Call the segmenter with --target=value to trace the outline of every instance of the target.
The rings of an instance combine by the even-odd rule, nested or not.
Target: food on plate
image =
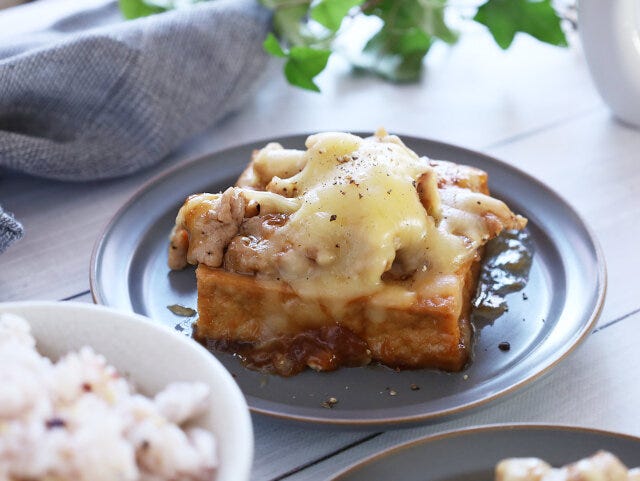
[[[88,346],[71,353],[54,362],[38,353],[27,321],[13,314],[1,314],[0,323],[0,480],[85,480],[89,481],[114,480],[124,481],[143,480],[213,480],[217,464],[215,440],[212,433],[196,427],[180,427],[193,421],[208,405],[209,387],[201,383],[172,383],[152,398],[137,394],[131,384]]]
[[[495,471],[495,481],[594,481],[598,480],[615,481],[640,481],[640,468],[629,469],[614,455],[605,451],[600,451],[591,456],[560,468],[554,468],[544,461],[537,458],[516,458],[506,459],[497,464]]]
[[[527,219],[513,213],[503,202],[488,195],[487,174],[477,168],[421,157],[406,147],[398,137],[381,130],[369,138],[332,132],[310,135],[306,141],[306,150],[292,150],[272,142],[256,152],[235,185],[218,194],[191,194],[178,213],[169,248],[169,267],[176,270],[195,263],[198,289],[198,317],[194,335],[212,347],[240,354],[247,366],[284,375],[296,374],[308,366],[320,371],[367,364],[373,360],[398,369],[432,367],[452,371],[462,370],[469,358],[471,337],[470,312],[484,244],[505,229],[523,229]]]

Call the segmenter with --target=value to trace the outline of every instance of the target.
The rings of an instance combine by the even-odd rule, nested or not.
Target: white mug
[[[640,0],[578,0],[578,27],[586,59],[593,79],[600,94],[616,116],[624,121],[640,128]]]

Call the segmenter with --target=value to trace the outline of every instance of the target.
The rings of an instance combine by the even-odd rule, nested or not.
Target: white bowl
[[[253,453],[253,435],[250,414],[244,397],[230,374],[215,357],[197,343],[176,332],[157,324],[142,316],[97,305],[68,302],[18,302],[14,303],[0,303],[0,313],[10,312],[24,317],[30,324],[40,353],[54,360],[69,351],[76,350],[86,345],[90,346],[98,353],[104,355],[109,363],[132,380],[138,391],[146,395],[153,395],[173,381],[199,381],[210,385],[212,394],[209,412],[198,421],[198,425],[213,432],[218,445],[219,467],[214,481],[247,481],[250,476]]]

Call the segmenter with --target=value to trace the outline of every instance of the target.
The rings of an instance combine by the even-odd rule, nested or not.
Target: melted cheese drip
[[[420,176],[431,169],[426,159],[421,159],[394,136],[383,135],[368,139],[342,133],[324,133],[308,137],[305,167],[297,174],[287,179],[274,178],[266,189],[282,195],[297,193],[302,204],[273,238],[273,242],[287,246],[279,255],[278,266],[281,275],[300,295],[350,299],[371,295],[381,290],[383,273],[391,268],[395,259],[402,263],[403,269],[417,272],[418,284],[425,285],[418,279],[455,272],[469,250],[461,238],[438,229],[433,218],[428,215],[421,202],[415,187]],[[435,182],[429,195],[439,196]]]

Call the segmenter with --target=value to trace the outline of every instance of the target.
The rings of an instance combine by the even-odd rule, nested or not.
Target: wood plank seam
[[[489,150],[502,147],[528,138],[545,132],[561,125],[564,125],[583,118],[602,110],[602,106],[588,108],[581,112],[573,114],[544,125],[522,132],[516,134],[512,136],[489,144],[482,148],[482,150]]]
[[[70,301],[88,294],[90,293],[90,290],[84,290],[82,292],[65,297],[66,298],[59,299],[59,301]]]
[[[383,432],[378,432],[366,436],[361,439],[348,444],[339,449],[326,454],[320,457],[288,471],[276,477],[269,480],[270,481],[281,481],[297,473],[322,462],[359,445],[367,442],[383,434]]]
[[[600,331],[617,323],[622,321],[627,318],[632,316],[640,312],[640,308],[638,308],[634,310],[617,318],[610,321],[598,327],[592,331],[592,334]]]

